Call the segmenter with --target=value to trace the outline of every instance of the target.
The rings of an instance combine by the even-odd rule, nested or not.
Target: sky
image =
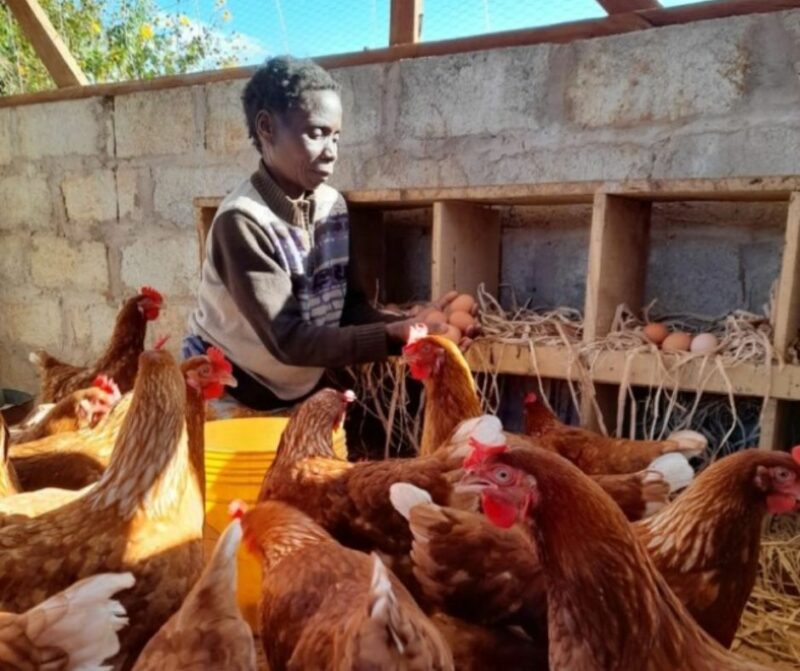
[[[156,0],[163,11],[185,13],[191,20],[214,24],[227,39],[237,33],[240,46],[240,64],[246,65],[258,62],[271,55],[289,53],[295,56],[317,56],[388,47],[389,0]],[[431,41],[499,31],[518,29],[606,16],[605,12],[595,0],[423,0],[422,41]],[[692,0],[661,0],[664,6],[687,4]]]

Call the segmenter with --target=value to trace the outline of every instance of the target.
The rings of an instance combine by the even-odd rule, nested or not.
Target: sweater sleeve
[[[244,315],[268,351],[278,360],[288,365],[332,368],[385,359],[388,353],[388,340],[383,323],[337,327],[317,326],[306,322],[302,317],[300,306],[293,292],[291,276],[276,262],[275,251],[266,233],[252,220],[241,212],[231,211],[222,214],[214,223],[211,230],[211,261],[240,312]]]

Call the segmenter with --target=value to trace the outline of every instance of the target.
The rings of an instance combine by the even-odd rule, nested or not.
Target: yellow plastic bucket
[[[205,424],[206,515],[204,537],[205,556],[209,557],[220,534],[229,523],[228,510],[229,503],[235,499],[240,499],[251,505],[256,502],[264,475],[273,462],[281,434],[288,421],[287,417],[270,417],[266,418],[242,418],[214,421]],[[261,591],[261,566],[251,554],[241,547],[238,556],[238,602],[243,615],[255,632],[257,628],[257,606]],[[344,433],[341,429],[334,434],[334,449],[337,455],[344,458],[346,453]]]

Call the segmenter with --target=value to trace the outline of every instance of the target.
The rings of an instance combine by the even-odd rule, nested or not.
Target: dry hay
[[[750,599],[745,609],[733,648],[742,654],[761,660],[769,659],[780,664],[782,669],[800,669],[800,517],[793,515],[772,518],[762,539],[759,574]]]

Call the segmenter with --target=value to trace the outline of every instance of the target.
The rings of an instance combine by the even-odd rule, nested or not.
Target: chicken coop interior
[[[0,18],[0,614],[0,669],[351,670],[685,671],[800,669],[800,0],[530,0],[319,0],[181,2],[108,0],[77,21],[93,4],[73,0],[6,0]],[[159,49],[169,50],[160,68],[138,76],[111,62],[154,63]],[[115,16],[126,16],[124,49],[102,51],[118,34]],[[207,3],[218,23],[200,18]]]

